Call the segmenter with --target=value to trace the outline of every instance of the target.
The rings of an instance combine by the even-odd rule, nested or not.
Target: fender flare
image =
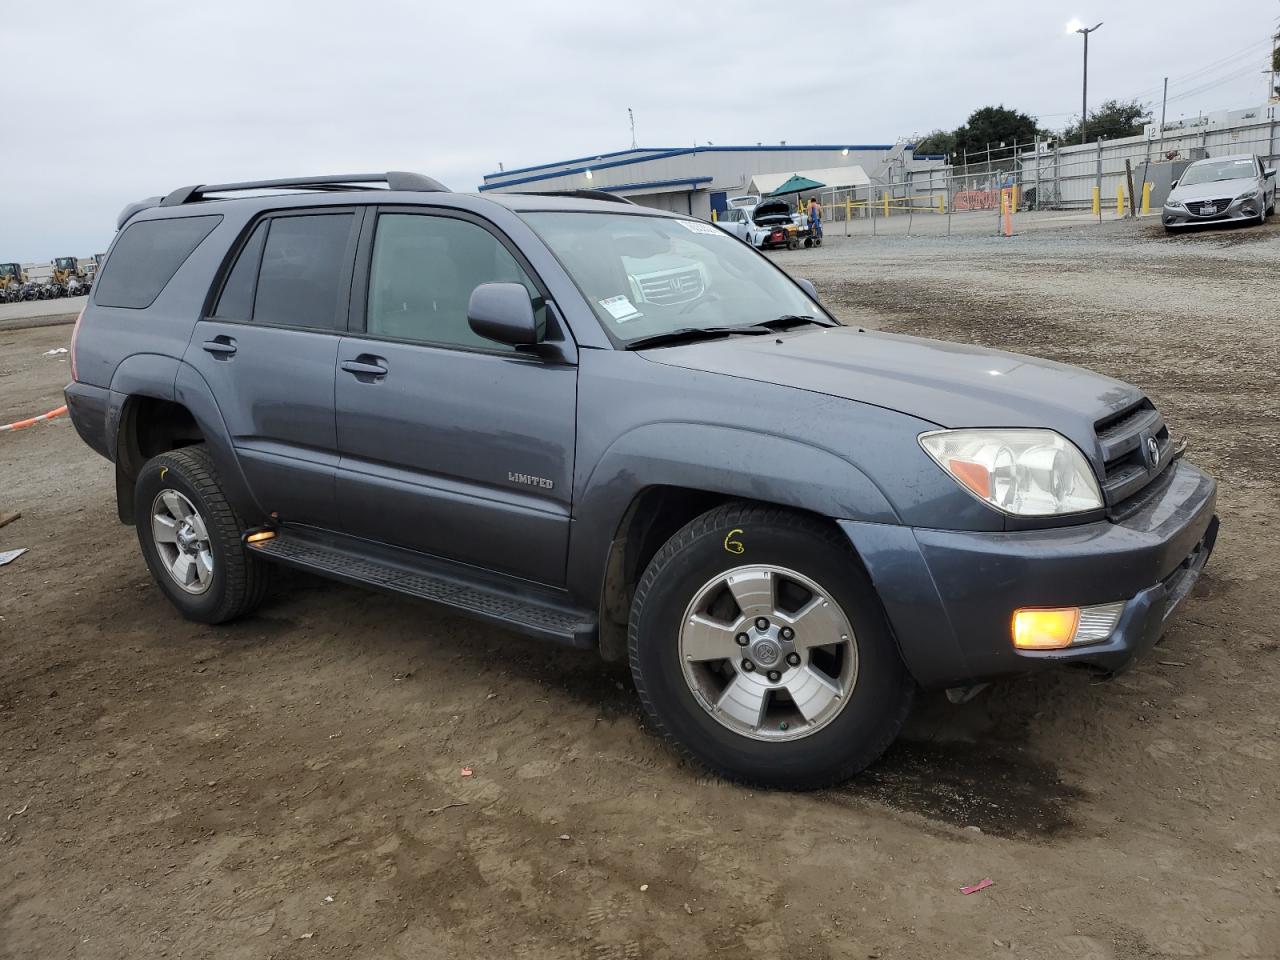
[[[854,519],[894,525],[902,522],[887,497],[859,467],[832,451],[780,435],[698,422],[665,422],[640,425],[617,438],[598,460],[576,494],[567,584],[572,594],[594,603],[601,595],[610,548],[634,499],[651,486],[671,486],[798,509],[833,519]]]

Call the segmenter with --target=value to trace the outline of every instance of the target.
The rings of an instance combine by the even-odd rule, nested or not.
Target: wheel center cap
[[[176,538],[181,549],[188,550],[192,547],[196,539],[194,531],[190,524],[185,521],[179,525],[176,534]]]
[[[752,656],[755,662],[760,666],[767,669],[777,664],[781,656],[781,649],[775,641],[769,638],[761,638],[752,645]]]

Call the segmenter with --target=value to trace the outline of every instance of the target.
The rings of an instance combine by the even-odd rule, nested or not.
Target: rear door
[[[208,315],[198,323],[185,359],[206,379],[216,400],[257,503],[280,520],[335,527],[334,498],[337,452],[334,412],[334,374],[340,336],[345,331],[355,245],[363,211],[350,207],[273,212],[257,221],[246,234]]]
[[[502,281],[523,283],[550,338],[562,337],[540,284],[515,247],[486,221],[460,212],[409,208],[382,210],[367,227],[359,258],[350,334],[341,339],[337,360],[338,501],[347,533],[553,585],[563,583],[569,528],[576,411],[576,366],[564,358],[551,359],[489,341],[471,331],[466,316],[470,293],[481,283]]]

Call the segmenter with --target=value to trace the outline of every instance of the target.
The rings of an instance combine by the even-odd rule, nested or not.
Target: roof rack
[[[597,200],[636,205],[633,201],[604,190],[580,189],[579,190],[519,191],[525,195],[538,196],[553,196]]]
[[[208,194],[276,189],[313,190],[323,192],[365,190],[372,189],[366,184],[385,183],[389,190],[420,192],[448,192],[448,188],[433,178],[413,172],[391,171],[382,173],[330,175],[232,183],[195,185],[177,188],[160,201],[160,206],[175,206],[204,200]]]

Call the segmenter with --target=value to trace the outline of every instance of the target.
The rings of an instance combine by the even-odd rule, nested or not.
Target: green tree
[[[917,141],[913,151],[917,156],[928,155],[944,155],[949,158],[954,153],[956,146],[956,140],[954,132],[937,129]]]
[[[962,154],[983,151],[990,145],[995,150],[1002,143],[1011,148],[1014,143],[1031,143],[1040,130],[1035,119],[1027,114],[998,105],[984,107],[974,111],[963,125],[955,131],[955,150]]]
[[[1123,101],[1112,99],[1101,104],[1098,109],[1089,113],[1085,133],[1090,142],[1100,137],[1111,139],[1133,136],[1143,133],[1144,125],[1151,121],[1151,112],[1137,100]],[[1061,132],[1061,139],[1064,144],[1079,143],[1081,133],[1078,121]]]

